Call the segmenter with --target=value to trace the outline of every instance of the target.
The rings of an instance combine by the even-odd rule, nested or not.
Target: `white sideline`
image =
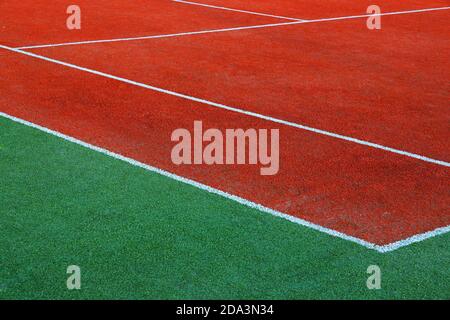
[[[415,235],[408,238],[385,245],[381,246],[378,251],[383,253],[388,252],[390,252],[403,247],[410,245],[414,243],[417,243],[427,239],[435,237],[450,232],[450,225],[444,227],[438,228],[434,230],[420,234]]]
[[[214,33],[243,30],[254,29],[287,25],[297,24],[300,22],[283,22],[281,23],[277,23],[247,26],[236,27],[220,29],[214,29],[180,33],[168,34],[146,36],[136,37],[122,38],[108,39],[92,40],[73,42],[60,43],[56,44],[34,45],[32,46],[18,47],[14,49],[22,49],[20,50],[54,47],[89,44],[106,43],[114,42],[133,41],[151,39],[166,38],[192,35]]]
[[[369,242],[310,222],[269,208],[262,205],[228,193],[201,183],[146,164],[88,143],[75,138],[50,129],[10,115],[0,111],[0,116],[9,119],[13,121],[36,129],[97,152],[125,162],[132,165],[161,175],[180,182],[217,195],[246,206],[272,215],[320,232],[358,244],[369,249],[375,250],[381,253],[387,253],[414,243],[443,234],[450,231],[450,226],[437,229],[386,245],[377,245]]]
[[[162,93],[207,105],[217,108],[226,110],[275,123],[281,124],[287,126],[292,127],[330,137],[350,142],[385,151],[420,160],[426,162],[447,167],[450,167],[450,163],[440,160],[438,160],[421,155],[393,148],[363,140],[319,129],[272,117],[242,109],[236,108],[180,93],[164,89],[135,81],[87,68],[78,66],[73,64],[50,58],[30,52],[20,50],[2,45],[0,45],[0,48],[18,53],[64,66],[104,77],[133,85],[154,91]]]
[[[50,44],[34,45],[16,47],[14,48],[23,50],[28,49],[32,49],[78,45],[103,43],[129,41],[133,41],[151,39],[165,38],[181,36],[195,35],[233,31],[268,28],[273,27],[301,24],[322,22],[346,20],[351,19],[366,18],[370,16],[384,16],[406,14],[444,10],[449,10],[450,6],[448,7],[444,7],[423,9],[404,11],[382,13],[380,14],[367,14],[361,15],[326,18],[317,19],[311,20],[297,21],[282,23],[264,24],[260,25],[236,27],[220,29],[203,30],[199,31],[157,35],[136,37],[118,38],[111,39],[91,40],[72,42]]]
[[[229,11],[244,13],[255,15],[270,17],[274,18],[291,20],[296,21],[307,21],[304,19],[294,18],[290,17],[275,15],[262,13],[251,11],[236,9],[225,7],[212,5],[201,3],[188,1],[180,0],[172,0],[172,1],[180,3],[193,5],[206,7],[211,8],[224,10]]]

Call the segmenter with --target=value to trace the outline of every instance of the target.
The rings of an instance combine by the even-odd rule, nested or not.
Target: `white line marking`
[[[420,242],[424,240],[438,236],[450,232],[450,225],[444,227],[438,228],[432,231],[427,232],[420,234],[415,235],[406,239],[395,242],[382,246],[380,246],[378,251],[382,253],[390,252],[409,245]]]
[[[311,223],[305,220],[288,215],[253,202],[217,189],[187,178],[182,177],[167,171],[148,165],[127,157],[97,146],[85,142],[59,132],[10,115],[2,112],[0,112],[0,116],[4,117],[16,122],[39,130],[79,145],[133,165],[161,175],[180,182],[190,185],[202,190],[212,193],[239,203],[251,208],[274,215],[304,226],[326,233],[333,236],[357,243],[368,248],[377,250],[378,246],[360,239]]]
[[[338,17],[324,18],[308,20],[303,22],[304,23],[324,22],[331,21],[336,21],[352,19],[366,18],[369,17],[382,16],[399,15],[406,14],[419,13],[437,11],[445,10],[449,10],[450,6],[446,6],[448,7],[441,7],[431,8],[419,9],[402,11],[390,12],[383,13],[377,14],[366,14],[360,15],[346,16]]]
[[[122,38],[111,39],[93,40],[52,44],[38,45],[19,47],[14,49],[30,49],[54,47],[89,44],[108,43],[112,42],[133,41],[151,39],[166,38],[182,36],[223,32],[243,30],[264,28],[271,27],[286,25],[298,24],[298,22],[284,22],[282,23],[277,23],[247,26],[218,29],[204,30],[198,31],[169,34],[156,35],[136,37]]]
[[[421,155],[393,148],[347,136],[319,129],[283,120],[253,112],[228,106],[223,104],[217,103],[199,98],[164,89],[109,74],[91,69],[78,66],[73,64],[50,58],[33,53],[16,49],[2,45],[0,45],[0,48],[18,53],[78,70],[126,83],[147,89],[192,101],[241,114],[260,119],[292,127],[330,137],[350,142],[385,151],[430,163],[447,167],[450,167],[450,163],[440,160],[438,160]]]
[[[78,45],[104,43],[128,41],[133,41],[151,39],[166,38],[182,36],[195,35],[224,32],[266,28],[291,25],[322,22],[364,18],[371,16],[383,16],[416,13],[443,10],[449,10],[450,7],[441,7],[439,8],[434,8],[405,11],[383,13],[379,14],[368,14],[352,16],[347,16],[331,18],[326,18],[311,20],[282,23],[267,24],[250,26],[234,27],[230,28],[203,30],[199,31],[157,35],[136,37],[120,38],[96,40],[90,40],[74,42],[70,42],[51,44],[24,46],[13,48],[23,50],[28,49],[32,49]]]
[[[304,19],[294,18],[290,17],[274,15],[256,12],[244,10],[235,9],[226,7],[212,5],[195,2],[180,0],[172,0],[172,1],[180,3],[193,5],[211,8],[237,12],[250,14],[255,15],[270,17],[274,18],[291,20],[296,21],[307,21]]]
[[[405,246],[446,233],[450,231],[450,225],[436,230],[416,235],[407,239],[381,246],[369,242],[310,222],[303,219],[286,214],[234,195],[198,182],[172,173],[143,163],[133,159],[94,145],[88,143],[75,138],[28,121],[0,112],[0,116],[9,119],[13,121],[36,129],[86,148],[127,163],[158,174],[180,182],[222,197],[260,211],[289,221],[305,227],[313,229],[332,236],[358,244],[369,249],[375,250],[381,253],[390,252]]]

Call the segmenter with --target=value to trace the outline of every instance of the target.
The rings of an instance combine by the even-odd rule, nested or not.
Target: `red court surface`
[[[375,1],[371,0],[328,0],[324,1],[312,0],[259,0],[255,1],[241,0],[191,0],[191,2],[199,2],[205,4],[242,10],[246,10],[302,19],[316,19],[345,16],[358,15],[364,14],[370,5],[377,5],[381,7],[383,12],[404,11],[437,7],[444,7],[449,5],[449,0],[379,0]]]
[[[32,51],[57,59],[189,95],[333,132],[351,136],[439,159],[448,160],[450,114],[448,110],[448,93],[450,89],[448,59],[450,53],[445,26],[449,13],[440,11],[421,14],[383,17],[383,29],[379,33],[367,30],[364,19],[289,26],[214,34],[195,35],[187,37],[157,39],[127,42],[82,45],[75,49],[71,46],[37,49]]]
[[[24,0],[19,2],[9,1],[0,2],[0,16],[1,44],[15,47],[19,46],[87,40],[92,40],[144,36],[184,32],[208,29],[216,29],[281,22],[280,20],[268,17],[234,13],[222,10],[206,10],[202,7],[182,5],[169,0],[154,0],[150,1],[138,0],[131,1],[87,0],[80,0],[75,3],[82,8],[82,29],[69,32],[66,26],[66,8],[71,4],[64,0]]]
[[[20,54],[0,49],[0,65],[9,67],[0,69],[0,111],[35,123],[148,164],[200,182],[282,212],[378,245],[384,245],[441,227],[450,225],[448,206],[450,198],[448,167],[291,127],[180,98]],[[303,24],[268,28],[145,40],[34,49],[30,52],[168,90],[277,118],[449,162],[449,59],[450,47],[445,26],[449,17],[449,10],[383,17],[383,30],[370,32],[365,26],[365,19]],[[280,128],[280,171],[278,175],[262,177],[258,166],[175,166],[171,160],[171,133],[178,128],[192,129],[194,120],[202,120],[205,128]],[[116,30],[102,29],[102,20],[82,37],[55,33],[7,32],[0,44],[18,46],[129,36],[196,30],[280,22],[276,19],[159,0],[154,6],[164,12],[141,14],[149,20],[167,22],[151,27],[124,24]],[[203,1],[212,4],[281,15],[300,17],[302,6],[293,1],[266,1],[257,7],[243,7],[244,1]],[[307,18],[359,14],[366,13],[346,0],[338,9],[333,3],[303,10]],[[386,5],[392,10],[406,10],[443,5],[441,1],[412,1],[408,4]],[[205,20],[185,19],[190,15],[204,16]],[[126,7],[125,1],[112,1],[118,5]]]

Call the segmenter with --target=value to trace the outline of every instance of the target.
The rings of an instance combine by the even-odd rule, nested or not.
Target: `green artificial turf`
[[[292,223],[130,165],[47,134],[0,117],[0,299],[106,299],[299,299],[322,298],[333,299],[450,298],[450,234],[445,235],[386,254],[382,254]],[[374,263],[382,268],[382,290],[367,290],[367,267]],[[69,291],[66,286],[68,265],[81,266],[82,289]]]

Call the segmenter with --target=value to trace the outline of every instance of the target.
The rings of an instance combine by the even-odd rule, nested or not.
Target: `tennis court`
[[[421,298],[426,297],[449,298],[449,249],[450,84],[449,1],[378,1],[382,30],[367,29],[369,1],[302,1],[284,0],[262,1],[227,0],[77,1],[82,13],[82,30],[66,30],[67,1],[0,2],[0,148],[3,185],[1,196],[4,220],[1,251],[0,297],[45,298],[49,297],[102,298]],[[171,158],[173,131],[179,128],[192,129],[195,121],[224,132],[230,128],[279,129],[279,173],[263,177],[256,165],[175,165]],[[76,294],[63,288],[67,264],[79,264],[88,270],[85,289]],[[388,290],[375,292],[365,289],[366,269],[369,264],[383,264]],[[118,280],[112,284],[108,273]]]

